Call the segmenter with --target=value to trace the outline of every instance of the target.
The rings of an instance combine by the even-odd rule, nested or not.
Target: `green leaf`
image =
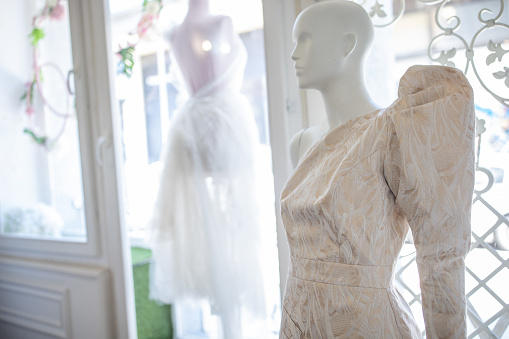
[[[118,71],[117,71],[119,74],[124,73],[129,78],[132,74],[133,69],[134,65],[133,54],[135,50],[134,46],[129,46],[125,48],[123,48],[117,52],[121,57],[122,58],[118,66]]]
[[[162,0],[144,0],[143,3],[142,8],[143,6],[143,10],[146,10],[147,5],[151,2],[154,1],[160,2],[159,3],[161,6],[162,8]]]
[[[30,40],[31,38],[31,44],[36,47],[40,40],[41,40],[45,37],[45,33],[43,29],[41,28],[33,28],[32,32],[29,35]]]
[[[34,95],[34,91],[36,82],[36,80],[34,79],[31,84],[30,91],[30,96],[29,100],[30,104],[33,104]]]
[[[36,82],[35,78],[30,85],[30,96],[29,100],[30,104],[33,104],[33,100],[34,96],[33,97],[34,91],[34,87],[36,83]],[[24,93],[20,99],[20,101],[24,101],[28,98],[27,97],[28,90],[24,92]]]
[[[45,136],[38,136],[31,130],[27,128],[25,128],[23,132],[30,135],[35,142],[40,145],[45,145],[47,140],[47,137]]]

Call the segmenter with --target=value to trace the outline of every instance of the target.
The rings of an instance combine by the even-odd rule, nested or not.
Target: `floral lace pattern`
[[[400,80],[398,99],[387,109],[370,113],[335,128],[313,146],[287,182],[281,197],[281,211],[290,247],[291,263],[283,304],[283,315],[280,336],[286,338],[421,338],[410,309],[394,285],[394,267],[408,231],[412,231],[416,247],[427,338],[466,338],[464,274],[464,258],[470,248],[470,214],[474,180],[474,154],[475,120],[472,89],[463,74],[457,69],[440,66],[412,66]]]

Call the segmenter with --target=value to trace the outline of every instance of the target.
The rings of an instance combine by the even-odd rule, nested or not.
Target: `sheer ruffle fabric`
[[[264,298],[262,273],[259,259],[260,247],[260,226],[258,222],[258,206],[255,199],[256,179],[254,171],[254,156],[257,133],[255,122],[248,101],[240,92],[246,56],[243,46],[237,59],[224,74],[200,90],[181,107],[172,119],[167,141],[161,157],[162,165],[157,202],[153,212],[149,239],[153,252],[154,262],[151,269],[150,284],[150,297],[166,304],[188,299],[209,301],[215,314],[221,317],[225,338],[244,338],[241,327],[242,314],[246,312],[253,318],[264,319]]]
[[[470,214],[474,180],[474,127],[475,121],[472,90],[463,74],[454,68],[435,66],[414,66],[409,69],[400,81],[399,98],[387,109],[374,112],[341,125],[330,132],[311,149],[287,182],[281,196],[282,216],[290,245],[291,265],[283,303],[283,315],[280,338],[421,338],[420,333],[408,306],[395,287],[394,268],[407,233],[411,229],[416,247],[427,338],[466,338],[464,275],[464,258],[470,247]]]

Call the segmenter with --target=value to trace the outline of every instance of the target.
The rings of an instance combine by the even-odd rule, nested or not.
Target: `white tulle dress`
[[[254,170],[254,150],[257,131],[250,105],[240,91],[247,55],[242,45],[241,51],[228,70],[194,94],[173,116],[161,158],[162,166],[158,195],[149,229],[149,239],[153,252],[154,263],[151,269],[150,284],[150,297],[164,303],[171,303],[188,298],[208,300],[214,312],[221,317],[225,338],[242,338],[240,324],[241,312],[263,317],[264,306],[263,282],[259,260],[260,230],[257,204],[255,196],[256,182]]]

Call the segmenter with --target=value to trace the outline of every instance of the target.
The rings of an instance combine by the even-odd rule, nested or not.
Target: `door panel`
[[[53,61],[65,75],[72,69],[69,88],[75,95],[71,102],[73,124],[67,124],[65,133],[74,133],[74,142],[67,134],[55,143],[55,149],[34,143],[35,139],[18,128],[30,123],[19,100],[27,80],[31,79],[32,51],[27,37],[31,29],[32,17],[44,8],[46,1],[25,0],[10,4],[0,4],[0,25],[11,28],[0,32],[1,41],[10,41],[14,53],[3,53],[0,60],[0,102],[5,109],[0,113],[2,120],[2,137],[11,136],[16,140],[2,141],[1,153],[12,151],[21,144],[31,151],[15,150],[22,163],[12,163],[31,174],[26,177],[17,172],[5,173],[9,166],[0,166],[3,181],[0,185],[0,215],[4,215],[6,203],[13,201],[12,191],[18,187],[14,179],[24,186],[34,202],[41,202],[55,209],[61,220],[57,220],[54,211],[45,214],[44,207],[36,215],[48,225],[61,224],[63,230],[81,230],[76,233],[68,232],[50,236],[22,233],[0,234],[0,338],[131,338],[135,336],[134,307],[129,253],[123,228],[123,212],[119,200],[121,189],[118,179],[117,143],[114,132],[117,121],[112,88],[110,62],[111,58],[106,11],[107,4],[102,0],[57,2],[67,9],[66,18],[69,22],[67,34],[49,26],[54,22],[48,21],[45,27],[47,46],[40,48],[50,51],[69,50],[68,56],[72,55],[72,63]],[[40,133],[45,126],[48,136],[55,136],[55,124],[45,118],[48,108],[41,104],[37,113],[44,124],[38,125]],[[30,220],[26,215],[34,215],[33,211],[20,210],[18,224],[20,229],[26,228]],[[61,205],[81,210],[81,218],[66,218]],[[65,202],[55,192],[66,192],[77,186],[83,189]],[[50,84],[51,74],[42,72],[48,93],[59,88]],[[57,38],[59,31],[67,39],[59,38],[58,43],[65,42],[67,47],[56,47],[50,38]],[[73,155],[59,155],[59,147],[65,150],[75,149]],[[75,164],[67,168],[57,161],[72,160]],[[22,208],[30,199],[22,197],[17,200]],[[35,92],[34,103],[41,102],[40,94]],[[49,52],[39,57],[51,57]],[[47,1],[53,7],[55,2]],[[18,88],[19,96],[13,88]]]

